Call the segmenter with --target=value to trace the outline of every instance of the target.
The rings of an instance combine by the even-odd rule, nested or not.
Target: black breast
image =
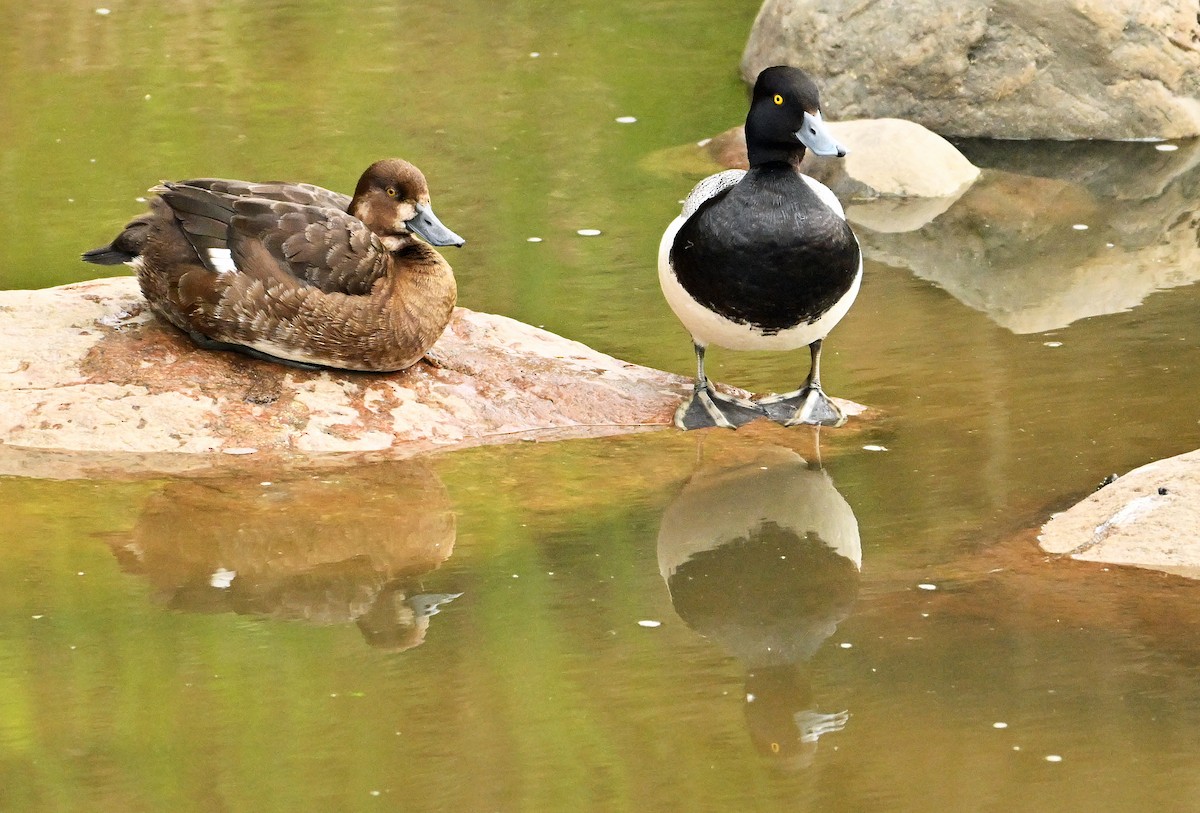
[[[788,165],[752,168],[741,182],[702,205],[676,234],[670,256],[671,264],[681,285],[698,303],[728,319],[753,326],[769,334],[816,320],[845,295],[855,279],[860,261],[859,246],[848,224],[819,200],[807,183]]]

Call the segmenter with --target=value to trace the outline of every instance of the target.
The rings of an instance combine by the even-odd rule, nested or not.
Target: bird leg
[[[823,340],[817,340],[810,345],[811,365],[809,374],[804,384],[793,392],[769,396],[756,402],[772,420],[787,426],[807,425],[840,426],[847,421],[845,415],[822,390],[820,383],[820,356]]]
[[[692,395],[679,406],[674,417],[674,423],[678,428],[686,430],[709,427],[735,428],[767,414],[753,402],[720,393],[712,385],[704,372],[704,361],[705,347],[694,343],[697,361],[697,375]]]

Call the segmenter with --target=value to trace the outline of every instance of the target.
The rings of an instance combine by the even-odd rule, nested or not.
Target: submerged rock
[[[749,82],[770,65],[791,64],[814,73],[826,108],[840,117],[896,117],[914,120],[941,134],[998,138],[1096,139],[1117,140],[1200,136],[1200,25],[1194,0],[1164,0],[1150,4],[1139,0],[1051,0],[1035,3],[998,3],[987,0],[917,0],[907,3],[845,3],[826,0],[766,0],[758,15],[743,56],[742,73]]]
[[[1044,525],[1038,540],[1043,550],[1080,560],[1142,567],[1200,579],[1200,450],[1145,465],[1118,478],[1068,510],[1056,515]]]

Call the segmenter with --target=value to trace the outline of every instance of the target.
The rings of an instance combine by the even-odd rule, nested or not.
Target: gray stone
[[[1200,450],[1145,465],[1122,476],[1066,511],[1056,515],[1044,525],[1037,540],[1046,552],[1066,555],[1079,560],[1142,567],[1200,579]]]
[[[914,120],[941,134],[998,138],[1107,139],[1179,138],[1200,135],[1200,22],[1194,0],[1047,0],[1035,3],[1000,0],[766,0],[759,12],[742,59],[742,76],[751,82],[763,68],[785,63],[810,71],[818,81],[826,114],[834,119],[896,117]]]

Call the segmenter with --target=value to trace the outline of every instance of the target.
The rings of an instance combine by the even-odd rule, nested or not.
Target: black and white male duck
[[[381,372],[403,370],[418,361],[443,333],[456,303],[456,284],[451,267],[432,246],[463,245],[464,240],[442,224],[432,211],[426,178],[415,166],[397,158],[374,162],[362,175],[352,198],[311,184],[204,179],[165,183],[153,188],[149,212],[130,222],[111,244],[82,254],[84,261],[105,265],[127,263],[136,270],[142,291],[153,311],[205,348],[230,350],[298,366]]]
[[[779,66],[765,69],[757,78],[745,128],[750,170],[728,170],[706,178],[695,187],[684,202],[682,214],[669,225],[661,240],[658,263],[660,284],[669,305],[692,336],[698,365],[694,393],[678,408],[674,424],[684,429],[717,426],[733,428],[764,415],[785,425],[840,425],[846,418],[820,388],[820,356],[823,339],[850,309],[861,284],[862,264],[859,245],[834,194],[824,185],[797,170],[806,148],[821,156],[844,156],[846,152],[823,124],[817,86],[807,74],[796,68]],[[736,350],[791,350],[809,346],[812,364],[807,378],[798,390],[749,402],[717,392],[704,373],[704,355],[709,344]]]

